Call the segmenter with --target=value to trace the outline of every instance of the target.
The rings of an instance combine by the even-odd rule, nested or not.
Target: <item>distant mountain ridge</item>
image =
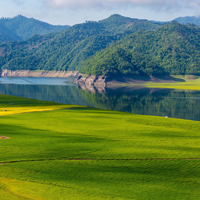
[[[0,21],[0,32],[2,32],[2,30],[8,35],[12,35],[12,37],[8,37],[11,39],[3,39],[0,34],[0,42],[7,41],[15,41],[24,40],[36,34],[43,35],[53,32],[59,32],[65,30],[70,27],[68,25],[64,26],[55,25],[51,25],[45,22],[40,21],[32,18],[28,18],[21,15],[19,15],[13,18],[1,18]],[[2,27],[2,26],[5,27],[4,29]],[[6,27],[7,28],[6,31],[5,30]]]
[[[0,34],[0,44],[5,41],[17,41],[24,40],[36,34],[43,35],[53,32],[59,32],[65,30],[71,26],[65,25],[66,26],[56,25],[52,25],[45,22],[40,21],[33,18],[28,18],[21,15],[17,16],[12,18],[1,18],[0,21]],[[164,21],[166,22],[158,21],[149,21],[145,19],[139,19],[127,17],[124,17],[120,15],[116,14],[115,14],[110,17],[104,20],[100,20],[99,22],[106,26],[106,24],[116,24],[113,26],[107,26],[108,32],[113,34],[117,31],[118,33],[123,32],[124,25],[125,23],[127,28],[126,32],[132,32],[134,26],[137,32],[138,28],[142,31],[142,26],[146,25],[145,26],[144,31],[148,25],[153,26],[149,24],[151,23],[151,22],[155,24],[161,25],[171,22],[169,21]],[[180,17],[173,20],[176,21],[182,24],[186,24],[189,23],[194,24],[198,26],[200,26],[200,17],[191,16],[188,16],[184,17]],[[6,29],[4,29],[7,28],[7,32],[5,31]],[[117,28],[117,30],[113,29]]]
[[[200,17],[192,16],[186,16],[184,17],[180,17],[173,19],[175,20],[167,21],[159,21],[149,20],[152,22],[156,24],[164,24],[169,23],[173,21],[175,21],[181,24],[194,24],[198,26],[200,26]]]

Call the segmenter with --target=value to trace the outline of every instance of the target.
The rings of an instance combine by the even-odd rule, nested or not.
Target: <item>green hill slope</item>
[[[105,50],[100,52],[87,60],[81,70],[82,73],[105,75],[120,75],[143,74],[149,75],[164,74],[193,74],[200,75],[200,47],[199,43],[200,37],[200,31],[199,27],[182,25],[176,22],[167,24],[155,31],[147,31],[131,34],[114,45]]]
[[[13,18],[1,18],[0,20],[0,24],[4,25],[6,27],[17,35],[23,39],[27,39],[27,38],[32,36],[36,34],[44,35],[53,32],[59,32],[67,29],[70,26],[64,26],[56,25],[58,26],[51,25],[47,23],[31,18],[28,18],[20,15]]]
[[[124,17],[117,15],[113,15],[107,19],[97,22],[89,22],[72,26],[65,31],[56,34],[48,39],[48,36],[44,36],[47,40],[42,43],[37,42],[37,47],[35,43],[36,42],[32,42],[33,38],[28,39],[24,42],[18,43],[12,43],[5,45],[1,45],[0,48],[2,53],[2,57],[0,57],[0,67],[10,69],[27,69],[64,70],[76,70],[80,68],[85,60],[99,51],[109,46],[124,37],[131,33],[138,31],[145,30],[154,30],[161,26],[152,23],[145,20],[140,20],[132,19]],[[32,47],[27,48],[27,43],[33,43]],[[130,25],[130,20],[134,21],[134,23]],[[18,47],[18,46],[20,46],[20,51]]]

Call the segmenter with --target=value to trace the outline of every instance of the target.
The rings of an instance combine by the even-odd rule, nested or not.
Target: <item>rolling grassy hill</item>
[[[1,116],[0,129],[0,135],[11,138],[0,140],[0,163],[4,163],[0,168],[0,193],[2,200],[19,199],[93,199],[167,199],[198,199],[200,194],[199,189],[200,150],[199,147],[200,141],[199,122],[150,116],[143,116],[119,112],[99,110],[94,108],[66,106],[67,109],[52,111],[33,112],[35,106],[52,107],[56,107],[55,103],[49,103],[1,95],[0,109],[11,109],[16,107],[20,110],[28,106],[32,106],[32,111],[28,113],[13,115]],[[8,105],[10,101],[14,105]]]

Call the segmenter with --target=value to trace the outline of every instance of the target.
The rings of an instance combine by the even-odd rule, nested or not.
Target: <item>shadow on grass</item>
[[[76,132],[66,129],[66,132],[55,131],[40,129],[28,128],[21,126],[16,126],[4,124],[0,123],[0,135],[12,138],[6,141],[0,140],[0,153],[1,155],[0,162],[7,162],[25,160],[51,159],[70,158],[81,157],[85,154],[89,154],[101,150],[105,144],[109,140],[97,136],[84,134],[80,134]]]
[[[94,107],[77,107],[72,108],[68,108],[65,110],[71,110],[80,111],[84,111],[86,113],[95,114],[99,114],[114,115],[118,114],[129,115],[134,115],[134,114],[121,111],[109,110],[96,108]],[[99,117],[101,116],[96,116]],[[105,116],[104,117],[105,119]]]
[[[180,82],[186,82],[184,79],[172,77],[170,76],[171,77],[173,81]]]

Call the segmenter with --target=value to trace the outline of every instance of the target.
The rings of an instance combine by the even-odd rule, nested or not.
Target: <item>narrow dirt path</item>
[[[3,189],[4,191],[18,198],[23,200],[23,198],[5,189]]]
[[[0,140],[3,139],[3,140],[6,139],[11,139],[9,137],[1,136],[0,134]]]

